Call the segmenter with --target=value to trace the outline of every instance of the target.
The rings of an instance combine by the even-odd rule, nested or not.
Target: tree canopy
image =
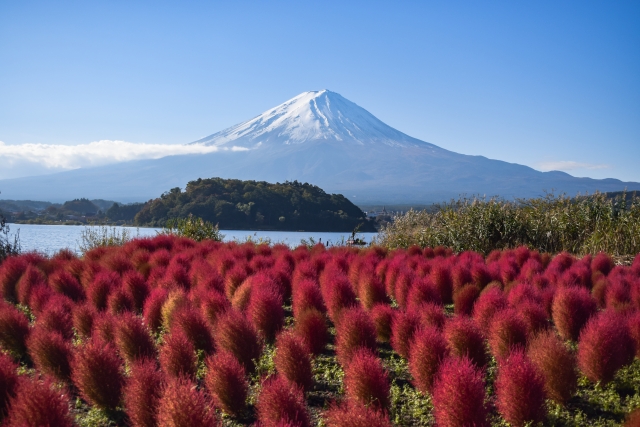
[[[356,206],[342,195],[336,194],[328,194],[316,186],[298,181],[272,184],[262,181],[246,181],[231,179],[211,178],[192,181],[188,183],[186,189],[174,188],[163,194],[159,198],[148,201],[134,219],[137,225],[164,226],[170,218],[185,218],[191,215],[216,224],[222,229],[241,229],[327,231],[350,231],[362,223],[361,231],[375,231],[373,224],[367,220],[361,209]]]

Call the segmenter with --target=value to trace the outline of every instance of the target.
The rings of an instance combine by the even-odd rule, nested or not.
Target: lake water
[[[67,248],[78,253],[81,240],[81,235],[86,226],[56,225],[9,224],[11,237],[18,229],[22,252],[36,251],[50,255],[62,249]],[[326,245],[340,244],[349,238],[350,232],[305,232],[269,231],[221,230],[225,241],[231,241],[236,240],[242,242],[250,238],[254,241],[269,240],[272,244],[283,243],[293,247],[298,246],[303,238],[307,240],[312,238],[317,242],[321,241]],[[132,237],[154,237],[161,229],[155,228],[115,227],[119,232],[126,228]],[[377,233],[358,233],[358,237],[369,243]]]

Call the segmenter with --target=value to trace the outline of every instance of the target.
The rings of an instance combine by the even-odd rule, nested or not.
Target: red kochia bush
[[[502,292],[499,288],[485,288],[475,303],[473,311],[473,316],[477,323],[483,331],[487,332],[492,319],[495,314],[508,306],[507,301]]]
[[[54,291],[67,297],[76,302],[85,299],[84,290],[76,278],[65,270],[58,270],[49,276],[49,285]]]
[[[262,351],[262,347],[258,339],[257,333],[251,324],[239,313],[232,309],[225,312],[219,319],[217,323],[217,328],[214,332],[215,341],[219,349],[229,351],[244,367],[247,372],[250,373],[255,369],[254,360],[258,359]]]
[[[115,329],[115,343],[122,357],[130,363],[141,358],[155,358],[156,350],[154,342],[147,327],[142,322],[139,318],[129,313],[127,313],[118,318]]]
[[[29,333],[29,322],[25,315],[9,304],[4,302],[0,302],[0,347],[12,353],[17,357],[21,357],[25,355],[27,350],[26,345],[26,339]]]
[[[565,404],[571,397],[577,388],[577,375],[575,367],[575,358],[560,339],[551,331],[547,331],[539,334],[530,342],[527,353],[530,359],[544,378],[546,396],[560,404]]]
[[[309,309],[315,309],[321,312],[326,311],[319,285],[314,280],[308,279],[304,279],[299,282],[293,290],[292,295],[293,316],[297,319],[302,312]]]
[[[6,425],[12,427],[34,427],[38,426],[57,427],[70,427],[74,426],[73,418],[70,412],[70,403],[68,395],[64,390],[56,388],[50,380],[32,380],[22,377],[19,381],[15,397],[11,399],[9,413]]]
[[[637,312],[629,316],[628,321],[629,332],[635,343],[636,349],[636,357],[640,358],[640,312]]]
[[[304,340],[310,353],[317,355],[323,351],[329,339],[329,334],[325,317],[322,313],[314,309],[309,309],[300,314],[296,319],[294,330],[296,334]]]
[[[277,372],[285,379],[305,391],[309,389],[313,383],[313,375],[310,356],[305,341],[292,332],[283,332],[278,337],[276,341],[276,352],[274,358],[274,362]]]
[[[4,299],[9,302],[16,302],[16,285],[27,268],[28,264],[23,257],[9,257],[0,264],[0,291]]]
[[[371,310],[370,315],[375,325],[377,338],[381,342],[387,342],[391,339],[392,325],[395,316],[395,312],[388,304],[375,304]]]
[[[635,409],[635,410],[628,414],[623,425],[623,427],[639,427],[640,425],[640,408]]]
[[[416,388],[425,395],[430,392],[441,361],[450,353],[446,342],[440,331],[433,327],[428,327],[419,329],[414,336],[409,355],[409,371],[413,377]]]
[[[420,315],[416,312],[413,311],[409,312],[400,312],[396,314],[392,326],[391,344],[394,350],[401,356],[406,359],[409,354],[409,349],[414,333],[421,326]]]
[[[514,309],[508,309],[500,312],[494,316],[490,326],[488,339],[491,351],[496,358],[503,358],[508,356],[508,354],[518,347],[522,350],[526,347],[528,336],[527,326]]]
[[[328,427],[391,427],[392,425],[384,411],[378,410],[373,407],[369,407],[356,403],[347,402],[340,405],[333,404],[324,414],[325,425]]]
[[[591,318],[581,333],[578,345],[578,367],[590,381],[606,383],[612,380],[615,374],[619,369],[633,361],[635,354],[635,344],[623,315],[613,312],[605,311]]]
[[[375,352],[376,350],[376,333],[375,326],[365,311],[361,308],[352,308],[344,310],[339,323],[336,328],[336,352],[339,362],[344,366],[348,364],[351,358],[356,351],[363,347]]]
[[[348,400],[367,406],[372,405],[379,409],[387,410],[390,402],[390,387],[388,375],[384,369],[380,360],[368,349],[363,348],[356,351],[347,365],[345,369],[344,386],[345,384],[345,393]]]
[[[434,384],[432,400],[434,407],[434,414],[438,425],[447,427],[488,426],[486,409],[484,405],[485,394],[484,383],[481,371],[467,358],[449,357],[443,361]]]
[[[160,350],[159,361],[163,371],[168,375],[173,377],[188,376],[195,379],[197,359],[194,346],[182,331],[175,330],[170,333],[164,335],[164,342]]]
[[[477,285],[473,284],[466,284],[457,290],[453,297],[454,305],[454,311],[456,315],[471,315],[475,302],[480,294],[480,289]]]
[[[407,298],[407,310],[415,309],[425,303],[441,304],[441,298],[438,290],[428,277],[423,279],[416,281],[409,291]]]
[[[100,408],[115,409],[120,402],[125,379],[122,374],[122,363],[114,346],[100,339],[92,338],[82,347],[77,348],[72,364],[72,378],[81,395],[87,402]]]
[[[203,393],[197,390],[196,385],[189,377],[178,377],[169,379],[160,399],[158,406],[158,425],[165,427],[180,427],[195,426],[210,427],[218,425],[213,412],[209,407],[209,403]]]
[[[144,303],[150,292],[149,287],[144,277],[138,271],[127,271],[122,278],[122,287],[128,298],[132,303],[133,310],[138,313],[142,312]]]
[[[144,304],[143,313],[143,317],[148,327],[153,331],[158,331],[162,325],[162,308],[168,296],[168,291],[158,288],[150,292],[150,293]]]
[[[131,370],[131,374],[127,381],[124,391],[124,400],[127,414],[131,423],[131,427],[153,427],[157,426],[157,414],[159,402],[165,385],[165,375],[157,368],[155,360],[149,359],[144,359],[133,364]]]
[[[105,270],[97,273],[87,288],[87,300],[99,311],[104,311],[107,307],[108,298],[112,291],[120,285],[120,277],[117,273]]]
[[[258,422],[261,427],[278,427],[285,426],[308,427],[311,425],[302,390],[293,385],[279,376],[268,378],[263,384],[256,405]]]
[[[207,359],[207,371],[204,381],[205,385],[212,397],[214,405],[223,411],[228,414],[237,416],[246,409],[246,401],[248,393],[248,383],[245,377],[245,371],[243,367],[231,353],[224,351],[220,351]]]
[[[46,278],[40,269],[32,265],[29,265],[22,276],[19,280],[16,286],[16,292],[17,302],[24,305],[28,305],[30,296],[34,288],[39,287],[46,287]]]
[[[218,317],[228,309],[231,307],[229,302],[224,295],[214,290],[210,290],[201,297],[200,308],[205,319],[212,330],[216,328]]]
[[[261,336],[268,342],[273,342],[278,331],[283,327],[284,321],[284,313],[281,296],[268,287],[262,287],[258,286],[252,293],[247,311],[247,316]]]
[[[346,276],[332,271],[325,276],[321,290],[329,318],[335,323],[338,322],[342,310],[357,305],[356,296]]]
[[[9,399],[14,396],[18,382],[18,376],[16,371],[18,367],[11,358],[11,357],[0,352],[0,423],[7,414]]]
[[[587,289],[580,287],[562,287],[557,290],[552,305],[552,318],[558,332],[563,339],[576,341],[578,339],[580,332],[591,316],[595,314],[597,310],[597,305]]]
[[[450,271],[447,265],[443,261],[434,264],[430,272],[430,277],[440,294],[441,301],[445,304],[449,304],[453,302],[452,298],[453,294],[453,286]]]
[[[458,357],[467,357],[479,368],[484,368],[488,361],[484,342],[484,338],[480,330],[472,319],[463,317],[456,317],[446,324],[444,331],[444,336],[447,342],[451,354]]]
[[[59,333],[48,331],[40,327],[36,327],[31,333],[27,341],[27,345],[29,353],[37,369],[44,374],[50,374],[61,380],[65,381],[69,380],[71,373],[71,347]]]
[[[196,350],[202,350],[208,354],[212,353],[214,349],[214,345],[213,338],[211,334],[209,326],[199,311],[187,306],[180,309],[175,313],[173,323],[172,330],[181,330],[184,334],[192,343]]]
[[[495,384],[497,402],[496,403],[498,410],[505,420],[515,427],[523,426],[528,422],[536,423],[542,421],[545,415],[544,404],[545,395],[544,390],[544,379],[535,366],[527,357],[523,351],[518,350],[513,352],[500,363]]]
[[[90,304],[84,303],[85,304],[76,305],[73,310],[72,316],[73,326],[78,334],[83,338],[87,338],[91,336],[92,331],[94,322],[96,315],[96,311]]]

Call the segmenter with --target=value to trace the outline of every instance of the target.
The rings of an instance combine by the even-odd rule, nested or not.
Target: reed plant
[[[485,254],[495,249],[509,249],[523,245],[541,252],[556,253],[566,251],[575,254],[582,254],[604,252],[615,256],[634,255],[640,252],[640,197],[634,193],[630,198],[625,192],[613,198],[601,193],[573,198],[549,193],[542,197],[531,199],[517,199],[510,201],[498,198],[461,198],[436,206],[431,210],[416,211],[412,210],[398,217],[382,229],[377,240],[378,244],[390,249],[405,248],[415,245],[422,247],[446,246],[457,252],[471,250]]]

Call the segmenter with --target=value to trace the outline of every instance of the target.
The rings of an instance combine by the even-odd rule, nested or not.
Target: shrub
[[[498,410],[504,419],[515,427],[523,426],[528,422],[536,423],[542,421],[545,416],[544,401],[545,397],[544,388],[544,380],[532,362],[528,359],[523,351],[518,350],[513,352],[500,363],[497,378],[495,383],[496,403]]]
[[[466,284],[459,289],[453,296],[454,308],[455,314],[460,315],[472,315],[473,307],[480,294],[480,289],[477,285],[473,284]]]
[[[615,264],[609,255],[603,252],[600,252],[592,259],[591,264],[591,270],[594,272],[601,272],[604,276],[608,275],[610,271],[614,268]]]
[[[162,327],[162,308],[168,295],[166,290],[157,288],[152,290],[144,304],[143,313],[143,317],[147,325],[152,331],[156,332]]]
[[[273,342],[278,331],[283,327],[284,321],[284,313],[281,296],[268,287],[257,287],[252,293],[247,311],[247,315],[250,320],[263,339],[268,342]]]
[[[32,265],[28,265],[26,269],[16,285],[16,294],[17,302],[23,305],[28,305],[32,290],[38,287],[46,287],[46,278],[40,269]]]
[[[596,313],[597,309],[596,302],[591,296],[588,290],[581,287],[565,287],[557,290],[553,301],[552,310],[552,317],[557,330],[560,335],[563,339],[576,341],[578,339],[580,332],[589,319]]]
[[[547,331],[539,334],[530,342],[527,354],[543,377],[544,381],[546,394],[549,398],[562,405],[566,403],[576,391],[577,387],[577,374],[575,368],[575,358],[560,339],[551,331]]]
[[[141,313],[143,309],[144,303],[149,294],[150,290],[143,275],[136,271],[127,271],[122,278],[122,287],[129,300],[132,302],[132,306],[136,313]]]
[[[417,312],[412,311],[410,312],[400,312],[396,314],[392,327],[391,345],[396,352],[405,359],[409,356],[409,347],[415,332],[421,325],[421,320]]]
[[[158,425],[157,414],[159,403],[165,384],[165,375],[157,368],[155,360],[149,359],[143,359],[132,364],[131,370],[131,374],[127,380],[124,392],[124,400],[127,414],[131,423],[131,427],[154,427]]]
[[[22,257],[9,257],[5,260],[1,253],[4,247],[0,246],[0,291],[5,301],[12,302],[17,302],[16,285],[27,268],[28,265]],[[0,218],[0,224],[4,227],[4,218]]]
[[[70,403],[68,395],[65,390],[56,388],[50,380],[32,380],[20,378],[15,395],[11,400],[9,414],[6,422],[6,426],[17,427],[37,427],[41,426],[54,427],[70,427],[74,425],[73,418],[70,412]]]
[[[130,312],[134,311],[133,302],[129,298],[127,294],[123,288],[119,288],[112,292],[108,299],[108,311],[112,314],[117,316],[123,313]]]
[[[29,322],[25,315],[9,304],[4,302],[0,302],[0,346],[5,350],[10,352],[16,357],[21,357],[25,356],[27,351],[26,342],[29,332]]]
[[[347,277],[343,275],[335,273],[329,273],[329,275],[324,282],[325,283],[321,288],[321,290],[329,318],[335,323],[339,323],[339,319],[342,310],[357,305],[356,297],[350,284]]]
[[[449,357],[443,361],[434,384],[432,400],[435,418],[438,425],[450,427],[483,426],[488,426],[486,409],[484,404],[485,396],[484,383],[481,372],[468,358]]]
[[[69,340],[73,338],[73,323],[72,312],[73,306],[67,303],[68,299],[58,296],[54,296],[41,314],[37,318],[36,324],[45,329],[51,331],[55,331],[61,334],[65,339]]]
[[[549,319],[546,311],[541,304],[530,301],[525,301],[519,305],[516,309],[520,317],[527,327],[528,335],[532,337],[541,331],[547,329],[550,325]]]
[[[376,350],[376,331],[373,323],[363,308],[355,308],[345,309],[340,321],[336,328],[336,354],[340,363],[344,366],[348,364],[351,358],[359,348],[365,348],[375,352]]]
[[[528,336],[527,326],[514,309],[507,309],[496,314],[493,318],[489,331],[488,339],[491,351],[496,358],[505,358],[514,350],[519,347],[522,351],[526,348]]]
[[[212,330],[216,328],[218,317],[231,307],[229,302],[224,295],[216,291],[212,290],[204,294],[201,299],[200,308],[205,319]]]
[[[497,288],[491,288],[487,287],[481,294],[474,305],[473,316],[480,327],[483,331],[488,331],[493,316],[498,312],[506,308],[508,304],[501,290]]]
[[[434,264],[430,272],[430,277],[435,286],[438,290],[440,294],[441,301],[445,304],[449,304],[453,302],[452,298],[453,294],[453,287],[452,280],[449,268],[441,262]]]
[[[64,270],[59,270],[49,275],[49,285],[54,291],[67,297],[76,302],[85,299],[84,290],[76,278],[68,272]]]
[[[116,323],[116,318],[110,314],[106,313],[97,314],[94,319],[92,335],[103,341],[113,344],[115,343]]]
[[[334,404],[328,408],[324,413],[324,419],[326,427],[391,427],[392,425],[384,411],[378,410],[375,408],[349,402],[338,405]]]
[[[636,357],[640,358],[640,312],[637,312],[629,316],[628,322],[629,332],[635,343],[636,351]]]
[[[431,281],[430,279],[426,278],[417,281],[409,291],[407,298],[407,310],[415,309],[425,303],[441,304],[442,302],[439,291]]]
[[[447,343],[442,335],[442,333],[433,327],[429,327],[419,329],[414,336],[409,355],[409,370],[412,376],[415,387],[421,392],[426,395],[430,392],[436,375],[441,362],[449,353]]]
[[[371,319],[372,319],[376,329],[377,340],[381,342],[389,342],[391,338],[393,320],[395,316],[395,312],[389,305],[380,303],[373,306],[370,313]]]
[[[156,350],[154,342],[147,327],[142,322],[140,318],[128,313],[117,319],[115,330],[115,343],[121,355],[127,362],[131,363],[136,360],[146,358],[155,358],[156,354]]]
[[[16,371],[18,367],[11,358],[11,357],[0,352],[0,423],[7,414],[9,401],[15,394],[18,383],[18,376]]]
[[[373,272],[368,272],[360,277],[358,289],[358,294],[361,304],[366,310],[370,310],[375,304],[387,302],[387,297],[384,285]]]
[[[175,289],[169,293],[167,298],[164,302],[162,306],[161,312],[162,316],[162,325],[165,330],[166,331],[170,329],[172,325],[174,314],[178,312],[182,308],[189,305],[186,293],[183,289]]]
[[[640,426],[640,408],[638,408],[628,414],[625,419],[625,424],[624,422],[623,427],[636,427]]]
[[[77,348],[72,364],[72,379],[84,400],[97,407],[107,409],[114,409],[120,404],[124,383],[121,362],[113,345],[99,339],[92,338],[82,347]]]
[[[168,220],[163,230],[164,233],[188,238],[200,242],[205,240],[222,241],[224,235],[220,234],[218,226],[210,222],[191,215],[186,218],[174,218]]]
[[[314,309],[310,309],[301,313],[296,319],[294,329],[295,333],[305,342],[310,353],[316,355],[323,351],[330,337],[327,326],[325,316],[320,312]]]
[[[160,349],[159,359],[162,370],[169,376],[176,377],[187,376],[195,379],[197,364],[197,359],[194,346],[182,331],[175,330],[170,333],[164,335],[164,341]]]
[[[117,273],[109,271],[102,271],[95,275],[95,276],[87,289],[87,300],[99,311],[104,311],[107,307],[108,298],[112,291],[112,290],[120,286],[120,277]]]
[[[209,404],[203,393],[197,390],[196,385],[189,377],[178,377],[169,379],[160,399],[158,406],[158,425],[165,427],[186,427],[197,426],[208,427],[218,425],[216,421],[214,413],[209,408]]]
[[[345,394],[348,400],[367,406],[371,405],[379,409],[385,410],[389,407],[390,401],[390,387],[388,375],[384,369],[380,360],[368,349],[363,348],[356,351],[345,369],[344,385],[345,387]]]
[[[248,373],[252,373],[255,368],[254,360],[257,360],[260,356],[262,349],[257,333],[251,324],[239,313],[234,310],[228,310],[218,319],[217,328],[214,332],[215,341],[219,349],[228,351],[240,362]]]
[[[209,326],[200,313],[200,312],[190,307],[182,307],[174,316],[174,318],[172,330],[181,330],[187,338],[191,341],[196,350],[201,350],[208,354],[212,353],[214,350],[214,343]]]
[[[293,316],[297,319],[302,312],[309,309],[314,309],[323,312],[326,310],[319,286],[316,282],[310,279],[304,279],[299,282],[293,290],[292,295]]]
[[[425,303],[413,310],[419,315],[421,325],[427,327],[434,327],[438,329],[442,329],[447,319],[444,313],[443,306],[432,303]]]
[[[471,362],[475,364],[477,368],[484,368],[488,362],[488,358],[486,353],[484,339],[482,333],[473,320],[465,317],[456,317],[447,323],[444,329],[444,336],[447,342],[449,350],[453,356],[469,358]]]
[[[27,341],[28,352],[36,367],[39,371],[45,374],[49,374],[63,381],[69,380],[71,373],[71,347],[59,333],[48,331],[40,327],[36,327],[31,333]]]
[[[279,376],[269,378],[263,383],[256,406],[258,422],[264,427],[278,427],[287,425],[301,427],[308,427],[311,425],[302,390],[293,385]]]
[[[225,292],[228,299],[231,300],[236,290],[244,281],[247,277],[247,273],[245,268],[241,265],[235,265],[231,270],[227,272],[225,277],[224,284]]]
[[[87,338],[91,336],[92,331],[96,314],[95,309],[91,305],[84,303],[75,306],[73,310],[72,317],[73,326],[79,336],[83,338]]]
[[[224,351],[220,351],[207,359],[207,372],[204,380],[205,384],[213,399],[214,405],[226,413],[232,415],[236,416],[242,413],[246,408],[246,402],[248,394],[248,383],[245,377],[245,371],[243,367],[231,353]]]
[[[292,332],[284,332],[278,335],[276,342],[276,352],[274,358],[274,362],[277,372],[285,379],[305,391],[309,390],[313,383],[313,375],[311,363],[311,358],[306,344],[304,340]]]
[[[631,363],[635,355],[635,344],[630,334],[628,326],[622,315],[612,312],[605,311],[591,318],[581,333],[578,345],[578,367],[590,381],[595,382],[607,383],[612,380],[616,372],[624,366]]]

